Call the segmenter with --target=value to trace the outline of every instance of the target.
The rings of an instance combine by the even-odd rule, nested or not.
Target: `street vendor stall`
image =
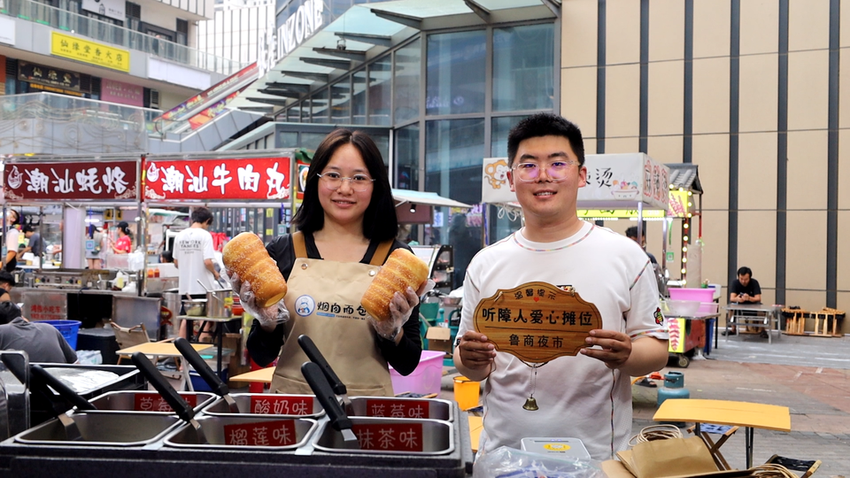
[[[215,218],[211,228],[216,256],[215,262],[221,265],[220,253],[226,241],[241,232],[247,231],[255,233],[266,243],[278,236],[288,232],[295,202],[300,198],[302,184],[291,179],[297,177],[306,179],[306,162],[296,160],[296,150],[284,150],[248,152],[214,152],[183,155],[146,155],[143,160],[145,178],[143,187],[144,203],[144,217],[149,218],[152,210],[204,206],[210,208]],[[241,319],[242,313],[234,312],[232,298],[212,316],[206,312],[198,316],[180,315],[180,298],[166,301],[171,304],[168,312],[173,318],[169,335],[176,335],[180,321],[219,322]],[[172,240],[166,231],[152,238],[148,258],[156,258],[157,244],[170,251]],[[223,370],[223,326],[218,326],[216,337],[218,348],[216,356],[216,370],[221,374]],[[145,290],[150,290],[157,279],[146,279],[152,275],[146,273]],[[210,301],[216,299],[208,296],[205,310],[212,311]],[[154,263],[147,263],[147,269],[160,267]],[[240,356],[238,363],[245,365],[246,361]],[[229,289],[229,284],[222,284],[222,289]]]
[[[129,326],[143,323],[155,334],[158,325],[159,307],[158,300],[150,301],[140,296],[138,291],[121,291],[123,285],[111,280],[126,276],[127,285],[139,276],[124,265],[120,270],[85,270],[85,230],[87,210],[97,207],[127,213],[126,221],[133,222],[131,218],[137,216],[139,184],[139,160],[117,155],[103,155],[98,157],[86,156],[9,158],[4,161],[4,208],[38,208],[40,218],[45,207],[56,206],[61,207],[62,251],[61,267],[52,262],[34,261],[33,266],[21,265],[18,275],[20,285],[12,290],[13,300],[23,304],[23,316],[36,320],[81,320],[83,328],[102,326],[102,319],[110,319],[121,325]],[[139,236],[139,241],[143,244],[144,238]]]

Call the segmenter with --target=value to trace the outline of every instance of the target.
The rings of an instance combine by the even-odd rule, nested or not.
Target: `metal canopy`
[[[670,170],[670,175],[669,182],[676,189],[680,188],[691,191],[697,194],[703,194],[698,174],[698,165],[687,163],[667,163],[666,165]]]
[[[473,208],[472,206],[464,203],[440,196],[437,193],[397,189],[392,189],[392,195],[396,202],[396,206],[407,203],[443,207]]]
[[[227,107],[237,109],[258,107],[257,101],[265,97],[270,99],[267,105],[277,111],[283,106],[292,104],[366,63],[423,31],[436,31],[454,28],[482,27],[504,23],[557,18],[560,3],[548,0],[399,0],[355,5],[293,50],[261,78],[241,93]],[[296,96],[289,96],[281,106],[279,96],[262,95],[263,91],[273,87],[268,83],[292,83],[294,79],[309,90]]]

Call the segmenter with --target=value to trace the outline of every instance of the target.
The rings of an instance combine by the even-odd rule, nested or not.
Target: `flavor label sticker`
[[[425,419],[430,418],[430,406],[428,402],[423,400],[388,400],[366,399],[366,416],[372,417],[393,418],[404,418]]]
[[[160,412],[173,412],[172,408],[161,395],[155,392],[149,393],[137,393],[134,397],[134,410],[137,411]],[[180,394],[181,397],[188,403],[191,408],[196,408],[198,396],[194,394]]]
[[[371,450],[419,452],[423,451],[423,434],[422,423],[381,423],[379,424],[362,424],[354,425],[352,429],[358,439],[361,449]]]
[[[313,414],[314,412],[314,398],[311,396],[295,396],[282,395],[278,396],[251,396],[251,413],[258,414],[291,415],[299,416]]]
[[[249,423],[224,425],[225,444],[239,446],[286,446],[295,444],[297,440],[294,420],[290,419],[284,419]]]

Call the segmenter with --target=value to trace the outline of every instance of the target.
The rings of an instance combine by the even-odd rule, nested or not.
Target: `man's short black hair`
[[[27,224],[22,227],[22,232],[26,233],[29,232],[35,232],[35,231],[32,225]]]
[[[198,207],[193,209],[191,215],[191,219],[192,223],[208,224],[206,223],[212,224],[213,218],[213,214],[208,208],[204,207]]]
[[[752,270],[748,267],[744,266],[740,268],[739,268],[736,275],[740,276],[744,275],[748,275],[752,278]]]
[[[628,228],[627,228],[625,232],[625,235],[629,238],[633,239],[637,239],[638,235],[638,230],[637,226],[632,226]]]
[[[513,165],[520,143],[526,139],[547,136],[560,136],[566,138],[579,161],[579,167],[583,166],[585,161],[585,152],[581,132],[577,125],[554,113],[538,113],[521,120],[508,134],[508,159],[509,167]]]
[[[15,304],[11,302],[7,301],[5,302],[0,302],[0,325],[8,324],[15,319],[22,316],[20,308]]]
[[[14,276],[9,272],[4,270],[0,270],[0,284],[8,284],[13,287],[17,284],[16,283]]]

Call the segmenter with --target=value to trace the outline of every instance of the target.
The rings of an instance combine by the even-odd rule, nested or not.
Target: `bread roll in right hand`
[[[379,321],[384,321],[390,319],[389,305],[396,291],[403,295],[406,288],[410,287],[416,292],[428,279],[429,269],[426,263],[407,250],[399,248],[393,251],[372,282],[365,292],[360,302],[369,315]]]
[[[225,267],[238,275],[241,281],[249,283],[258,307],[268,307],[278,302],[286,295],[287,285],[275,261],[271,258],[262,242],[258,236],[249,232],[244,232],[231,239],[224,247],[222,253]]]

